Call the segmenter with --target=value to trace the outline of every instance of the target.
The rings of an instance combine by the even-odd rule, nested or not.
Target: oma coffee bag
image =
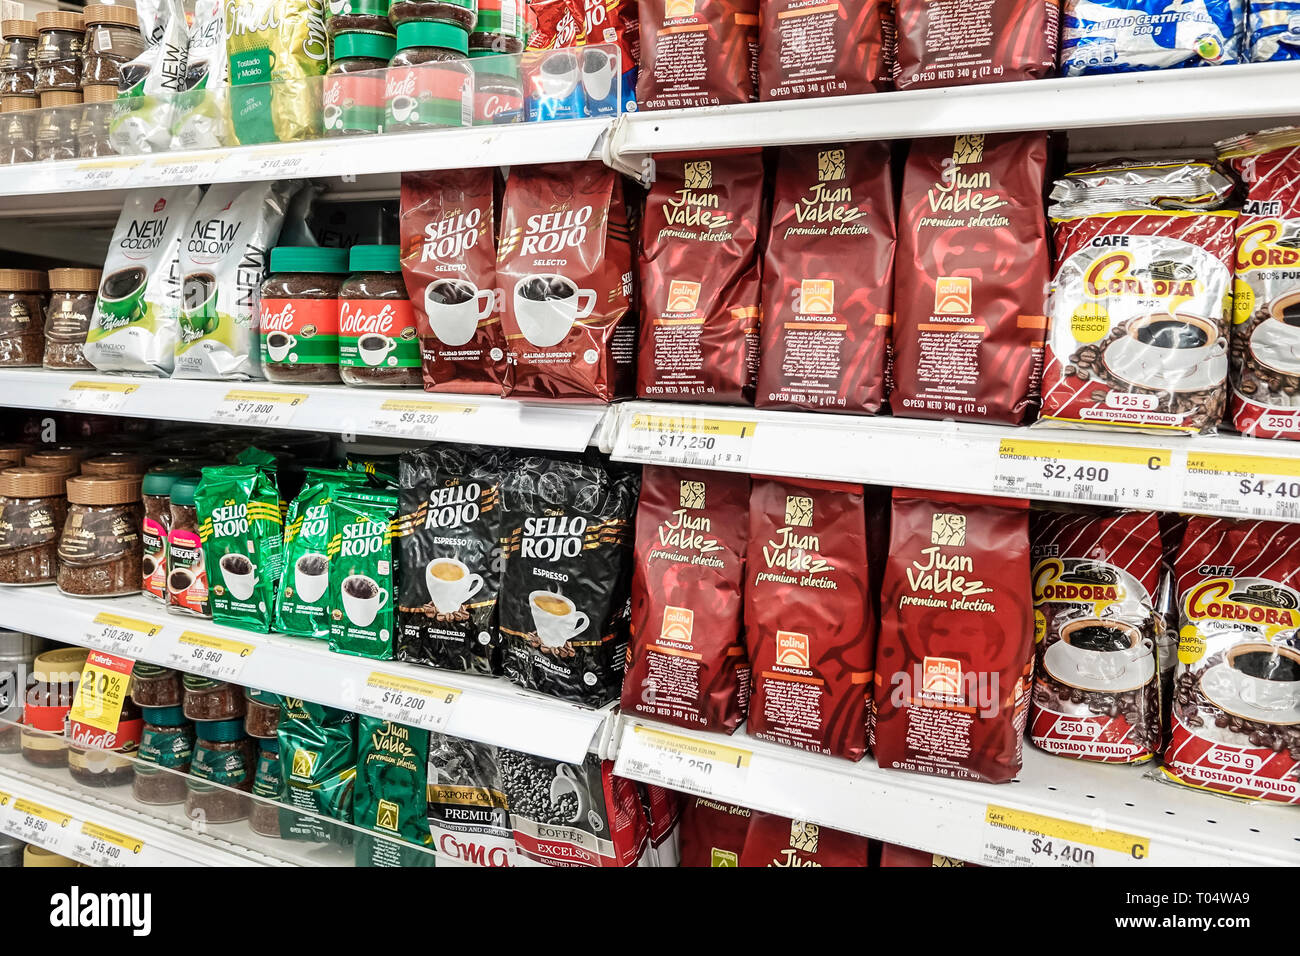
[[[392,543],[392,530],[397,511],[397,495],[394,490],[345,488],[336,493],[330,505],[330,538],[326,553],[329,564],[330,650],[377,659],[391,659],[396,619],[393,597],[398,575]]]
[[[328,549],[330,538],[329,512],[334,496],[340,488],[363,483],[363,476],[355,472],[331,469],[307,468],[302,488],[289,504],[284,525],[284,569],[276,599],[276,631],[290,635],[326,639],[330,636],[329,567]]]
[[[430,732],[365,715],[357,715],[358,746],[352,820],[357,826],[373,832],[357,835],[354,856],[356,865],[394,867],[433,866],[432,840],[427,817],[427,771]]]
[[[428,820],[439,866],[507,867],[517,865],[514,838],[504,785],[498,749],[493,746],[436,733],[430,733],[427,794]]]
[[[208,578],[212,617],[216,622],[265,633],[272,629],[277,589],[283,567],[283,522],[276,483],[268,472],[256,464],[204,468],[202,479],[194,494]]]
[[[85,357],[100,371],[123,371],[166,376],[172,372],[182,299],[181,294],[180,239],[200,200],[198,186],[134,190],[127,197],[112,237],[84,350]]]

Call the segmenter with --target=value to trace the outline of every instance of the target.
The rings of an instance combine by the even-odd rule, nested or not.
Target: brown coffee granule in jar
[[[264,836],[281,838],[278,801],[282,787],[282,777],[278,737],[259,740],[258,760],[252,792],[254,797],[250,811],[249,824],[253,831]]]
[[[102,270],[83,268],[57,268],[48,271],[48,283],[51,293],[45,316],[45,345],[43,363],[46,368],[93,370],[94,366],[84,357],[83,350],[93,315]]]
[[[351,248],[349,258],[350,273],[339,289],[339,358],[341,378],[346,385],[372,386],[418,386],[422,384],[421,357],[414,315],[401,272],[400,251],[398,245],[356,245]]]
[[[35,96],[36,68],[33,59],[38,33],[36,24],[33,20],[7,19],[0,23],[0,36],[4,37],[0,48],[0,96]]]
[[[247,710],[245,716],[245,731],[249,736],[264,739],[276,739],[280,713],[280,701],[276,695],[250,688],[246,690]]]
[[[37,656],[32,664],[32,683],[26,690],[21,743],[22,756],[29,762],[40,767],[66,766],[68,759],[68,742],[64,735],[68,715],[80,683],[88,652],[80,648],[63,647],[47,651]]]
[[[150,708],[180,707],[182,703],[183,697],[181,675],[177,671],[145,662],[137,662],[132,670],[131,681],[131,696],[141,707]]]
[[[0,584],[52,584],[57,577],[58,547],[67,511],[65,492],[67,473],[25,466],[0,470]]]
[[[81,83],[81,55],[84,37],[84,22],[82,14],[56,10],[38,13],[36,17],[38,36],[33,58],[36,68],[36,93],[57,91],[79,91]]]
[[[0,269],[0,367],[40,366],[44,350],[44,327],[46,279],[45,273],[37,270],[17,269]]]
[[[199,722],[195,727],[197,740],[190,768],[185,805],[186,815],[193,819],[200,819],[207,823],[233,822],[248,817],[251,801],[247,793],[252,790],[257,760],[257,750],[254,741],[243,734],[242,722],[235,720]]]
[[[337,332],[338,328],[338,290],[348,270],[348,250],[322,247],[277,246],[270,251],[270,273],[260,286],[259,324],[260,332],[260,354],[264,375],[271,382],[308,383],[339,383]]]
[[[246,699],[242,688],[230,683],[192,674],[184,674],[182,680],[184,688],[183,710],[186,718],[197,721],[235,720],[244,717],[246,710]]]
[[[83,475],[67,478],[68,514],[59,543],[57,584],[62,592],[80,596],[116,596],[140,592],[142,578],[141,569],[142,547],[140,531],[142,508],[139,502],[141,480],[139,476],[116,478]]]

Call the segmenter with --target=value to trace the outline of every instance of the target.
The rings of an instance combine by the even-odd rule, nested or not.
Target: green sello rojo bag
[[[330,647],[333,651],[376,659],[392,658],[395,613],[393,594],[398,574],[392,546],[392,526],[397,512],[398,502],[396,490],[346,488],[339,491],[330,506],[330,539],[327,552],[330,568]]]
[[[307,811],[330,819],[351,822],[356,771],[356,716],[349,712],[285,696],[281,703],[281,714],[277,732],[282,780],[280,801],[287,806],[279,812],[281,836],[286,839],[351,845],[353,831],[295,811]]]
[[[353,808],[353,824],[380,835],[358,834],[355,846],[355,865],[360,866],[403,867],[433,866],[432,837],[427,817],[427,775],[429,731],[359,714],[357,776]]]
[[[273,619],[276,590],[283,566],[283,524],[275,482],[261,467],[250,465],[204,467],[202,480],[194,493],[210,593],[211,610],[214,621],[254,631],[270,632]]]
[[[358,483],[362,476],[346,470],[308,468],[303,488],[289,505],[284,532],[285,570],[278,591],[276,606],[276,630],[289,635],[326,639],[330,637],[329,602],[329,508],[334,496],[341,487]]]

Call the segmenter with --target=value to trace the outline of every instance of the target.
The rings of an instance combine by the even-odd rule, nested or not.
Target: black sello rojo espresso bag
[[[203,468],[203,478],[194,495],[199,518],[199,535],[203,545],[214,621],[264,633],[270,631],[274,613],[276,591],[283,564],[283,524],[275,482],[263,467],[252,465]]]

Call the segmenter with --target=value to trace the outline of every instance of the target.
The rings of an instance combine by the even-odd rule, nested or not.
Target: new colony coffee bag
[[[882,592],[881,630],[876,656],[874,754],[881,767],[994,783],[1010,781],[1020,769],[1033,666],[1034,633],[1029,581],[1028,504],[1020,500],[894,489],[890,554]]]
[[[1180,783],[1235,795],[1300,804],[1300,638],[1300,525],[1194,516],[1190,519],[1176,564],[1181,620],[1170,739],[1163,758],[1163,773]]]
[[[402,173],[400,226],[403,274],[420,335],[424,384],[427,391],[452,391],[471,394],[502,394],[506,375],[505,338],[501,323],[501,299],[496,287],[496,244],[494,206],[494,169],[468,169]]]
[[[507,393],[515,397],[609,401],[632,391],[637,327],[631,305],[633,280],[630,235],[620,175],[598,162],[513,167],[506,185],[501,235],[497,255],[497,274],[504,298],[503,322],[508,360]]]
[[[1058,0],[894,0],[894,11],[897,27],[897,61],[894,79],[899,90],[1033,79],[1051,76],[1055,69],[1060,11]]]
[[[891,80],[891,48],[893,44],[893,22],[888,0],[843,0],[833,4],[809,3],[804,0],[773,0],[761,6],[758,61],[759,99],[764,101],[871,93],[888,87]]]
[[[749,692],[749,664],[742,633],[743,598],[750,484],[749,475],[648,466],[644,469],[636,522],[636,559],[632,584],[631,639],[621,701],[622,711],[693,729],[732,733],[745,717]]]
[[[895,310],[892,410],[900,416],[1020,423],[1035,405],[1049,277],[1049,252],[1042,204],[1047,156],[1046,133],[1003,135],[976,134],[912,141],[906,165],[900,214]]]
[[[251,465],[203,468],[203,478],[195,492],[195,504],[200,517],[199,532],[211,595],[211,610],[214,621],[254,631],[269,632],[273,622],[276,592],[283,568],[283,520],[274,479],[262,467]]]
[[[754,736],[806,750],[858,760],[866,754],[869,714],[867,690],[872,676],[874,621],[867,571],[866,534],[862,486],[797,479],[755,478],[751,495],[745,602],[745,624],[753,687],[749,705],[748,732]]]
[[[645,206],[639,261],[641,321],[637,394],[642,397],[680,399],[729,404],[752,404],[758,365],[759,305],[760,293],[758,240],[763,200],[763,162],[761,153],[660,162]]]
[[[777,156],[771,228],[763,266],[763,313],[757,406],[857,413],[877,413],[884,399],[886,361],[892,318],[895,243],[895,204],[888,146],[875,142],[783,148]]]
[[[1161,727],[1159,648],[1164,623],[1156,607],[1164,560],[1160,522],[1156,513],[1131,511],[1110,513],[1088,512],[1035,512],[1031,515],[1036,664],[1030,716],[1030,735],[1035,745],[1054,754],[1101,762],[1140,763],[1160,753]]]
[[[392,547],[392,531],[398,504],[396,491],[347,487],[338,490],[330,505],[330,538],[326,554],[329,565],[330,647],[332,651],[379,659],[391,659],[396,619],[392,600],[399,573],[395,565],[400,559]]]
[[[641,58],[636,95],[639,108],[651,110],[743,103],[757,100],[759,0],[640,0]]]

